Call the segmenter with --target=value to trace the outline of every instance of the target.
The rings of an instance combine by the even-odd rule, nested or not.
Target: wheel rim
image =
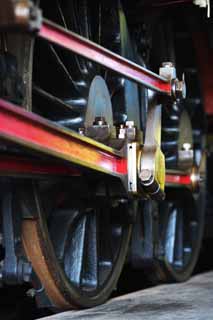
[[[191,193],[191,191],[186,189],[187,190],[176,190],[168,191],[168,196],[167,201],[159,206],[159,231],[161,263],[161,267],[164,271],[164,275],[167,279],[179,281],[183,281],[189,277],[195,265],[199,252],[203,230],[203,212],[198,210],[204,205],[199,206],[196,202],[194,197]]]
[[[52,219],[46,220],[45,215],[48,210],[41,211],[38,207],[39,220],[24,220],[23,225],[23,242],[28,259],[32,262],[35,271],[53,305],[61,309],[84,307],[90,307],[104,302],[109,296],[115,287],[126,257],[131,229],[129,222],[123,223],[125,215],[119,216],[120,208],[118,205],[115,210],[108,205],[108,210],[99,208],[95,205],[85,208],[82,212],[82,204],[77,207],[70,206],[69,211],[60,212],[55,203],[55,208],[52,212]],[[73,130],[77,130],[84,125],[87,105],[91,84],[97,76],[105,80],[110,93],[112,104],[114,123],[122,123],[126,120],[129,108],[131,109],[126,100],[127,92],[126,86],[131,87],[130,83],[119,77],[112,72],[105,70],[96,64],[58,47],[36,40],[32,49],[34,58],[31,62],[32,72],[32,101],[29,93],[28,100],[28,109]],[[44,16],[65,27],[120,54],[127,54],[129,50],[125,41],[121,41],[121,32],[128,32],[122,8],[118,8],[118,3],[113,1],[109,3],[99,0],[90,3],[86,0],[61,1],[55,0],[54,2],[40,1]],[[109,248],[103,240],[99,241],[94,237],[98,234],[95,230],[99,225],[109,244],[113,240],[112,262],[106,256]],[[102,257],[97,257],[97,241],[102,248]],[[136,101],[138,106],[138,88],[134,85],[136,89],[132,95]],[[84,251],[91,251],[84,264]],[[56,199],[60,194],[60,185],[57,186]],[[120,15],[123,19],[123,31],[120,26]],[[116,217],[119,217],[116,225],[111,224]],[[106,231],[103,227],[103,222],[110,227]],[[40,194],[37,189],[36,193],[40,203]],[[63,228],[67,229],[67,233],[59,232]],[[81,272],[81,264],[85,266],[85,270]],[[74,198],[79,198],[82,190]],[[64,237],[68,239],[63,241],[59,241]],[[102,201],[106,202],[107,194]],[[30,243],[37,244],[32,248]],[[98,260],[95,267],[93,261]],[[64,251],[63,258],[59,255]],[[76,216],[73,222],[72,215]],[[127,211],[126,206],[122,211]],[[102,219],[96,219],[99,215]],[[102,210],[101,214],[96,212]],[[47,202],[47,197],[43,202]]]
[[[148,34],[143,43],[151,42],[147,40],[152,39],[152,46],[145,49],[145,61],[156,72],[163,61],[172,61],[180,72],[179,77],[181,76],[181,71],[185,73],[187,82],[192,88],[191,93],[184,102],[177,101],[173,104],[169,103],[163,105],[162,130],[162,149],[165,155],[166,165],[166,169],[178,170],[191,170],[193,166],[200,167],[205,144],[203,138],[204,126],[205,120],[203,116],[204,112],[201,100],[196,106],[191,104],[195,100],[195,94],[200,93],[199,88],[199,78],[194,76],[194,69],[196,65],[193,57],[192,44],[188,38],[186,43],[182,44],[181,39],[177,40],[176,35],[173,31],[173,26],[170,15],[168,19],[167,12],[166,15],[158,18],[143,28]],[[205,197],[205,182],[200,184],[199,190],[195,190],[183,188],[172,189],[166,188],[166,200],[161,204],[151,203],[150,207],[152,211],[153,221],[150,223],[153,228],[154,247],[152,259],[154,272],[148,276],[153,281],[184,281],[191,275],[196,263],[200,249],[203,231],[204,219]],[[184,142],[191,145],[194,153],[190,162],[182,163],[179,158],[183,143]],[[191,53],[189,62],[185,57],[183,47]],[[185,137],[182,128],[187,122],[189,129]],[[175,30],[179,30],[178,18],[176,16],[173,21],[176,21]],[[204,163],[203,174],[205,177],[205,165]],[[176,52],[178,48],[182,52]],[[196,117],[199,113],[200,118]],[[181,64],[184,60],[184,66]],[[192,69],[193,75],[190,74]],[[184,30],[188,30],[186,26]],[[185,198],[185,202],[181,200]]]
[[[167,219],[167,228],[172,234],[172,227],[175,233],[174,237],[175,241],[173,246],[171,241],[161,238],[164,242],[164,249],[171,248],[171,253],[170,258],[165,252],[165,261],[167,277],[171,280],[182,281],[187,279],[192,273],[199,255],[201,245],[204,223],[205,195],[205,171],[206,173],[205,159],[202,158],[205,152],[204,131],[204,125],[205,121],[202,103],[193,107],[191,102],[197,94],[201,95],[198,76],[192,75],[191,70],[196,67],[196,62],[193,58],[193,46],[191,42],[190,35],[184,47],[191,51],[190,60],[184,59],[184,67],[182,64],[182,56],[178,49],[183,46],[182,39],[178,39],[174,33],[176,45],[176,63],[181,72],[185,73],[187,83],[189,84],[189,92],[185,101],[181,104],[174,105],[171,113],[167,112],[166,118],[164,120],[164,134],[163,138],[168,140],[163,144],[167,155],[166,159],[167,163],[167,168],[175,169],[179,168],[182,170],[191,170],[193,166],[198,167],[203,166],[202,173],[204,181],[199,184],[199,189],[195,190],[191,189],[168,190],[168,200],[165,204],[171,220]],[[193,157],[188,161],[180,158],[185,143],[189,145],[193,151]],[[167,125],[173,123],[173,129],[178,128],[177,132],[168,131]],[[169,141],[173,141],[177,143],[175,144],[169,146]],[[199,120],[197,118],[197,114],[201,114]],[[162,214],[162,209],[160,209],[159,216]],[[172,160],[172,152],[175,159]],[[187,126],[187,130],[183,129]],[[172,248],[174,249],[172,254]]]
[[[53,210],[43,209],[42,206],[47,200],[46,196],[40,194],[37,187],[33,187],[33,191],[29,186],[29,195],[32,199],[32,193],[35,197],[37,202],[36,210],[38,217],[37,219],[24,219],[22,226],[22,234],[24,247],[28,258],[32,263],[33,267],[45,290],[46,294],[52,303],[52,306],[62,309],[76,308],[81,307],[90,307],[103,302],[107,299],[115,287],[123,265],[126,256],[131,229],[129,223],[125,223],[125,215],[128,216],[128,209],[126,204],[119,205],[115,208],[110,207],[105,201],[99,208],[84,208],[81,202],[81,209],[69,209],[66,202],[66,209],[64,209],[61,203],[62,193],[58,192],[57,196],[60,201],[59,209],[55,204]],[[25,191],[25,199],[23,202],[28,198]]]

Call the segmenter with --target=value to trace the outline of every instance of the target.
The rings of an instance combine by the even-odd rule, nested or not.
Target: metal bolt
[[[125,139],[126,133],[126,129],[122,123],[120,126],[118,137],[120,139]]]
[[[136,137],[136,129],[134,125],[134,121],[126,121],[126,135],[128,140],[130,141],[134,141]]]
[[[129,128],[134,128],[134,121],[126,121],[126,127]]]
[[[176,69],[173,63],[171,62],[163,62],[161,67],[160,68],[159,72],[160,76],[161,76],[166,79],[170,81],[173,79],[176,79]]]
[[[162,65],[162,67],[167,67],[171,68],[175,66],[174,65],[172,62],[163,62]]]
[[[173,90],[173,94],[176,100],[177,99],[185,99],[186,97],[186,86],[184,78],[182,81],[181,81],[177,79],[176,78],[173,82],[173,87],[172,85]]]
[[[100,117],[96,117],[93,124],[95,125],[102,126],[107,124],[105,118],[106,117],[98,116]]]
[[[190,151],[192,147],[190,143],[186,142],[184,143],[183,144],[182,149],[185,151]]]
[[[78,133],[83,136],[85,135],[85,128],[79,128]]]
[[[34,298],[36,295],[36,290],[33,288],[29,289],[26,293],[26,295],[30,298]]]
[[[151,181],[152,177],[152,172],[148,169],[143,169],[140,174],[139,176],[142,181],[143,182],[147,182]]]

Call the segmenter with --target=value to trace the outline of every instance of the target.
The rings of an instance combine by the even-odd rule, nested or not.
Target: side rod
[[[0,138],[25,148],[29,151],[33,152],[37,151],[41,155],[51,156],[50,160],[40,160],[29,157],[0,155],[0,176],[22,177],[57,177],[80,176],[82,168],[91,169],[95,172],[101,172],[124,179],[128,175],[127,160],[124,154],[99,143],[93,140],[82,136],[74,132],[65,130],[38,116],[30,112],[24,110],[4,100],[0,99]],[[166,175],[166,185],[183,186],[190,186],[193,182],[190,174],[169,171]]]
[[[125,177],[127,173],[127,161],[124,154],[104,145],[86,137],[81,136],[73,131],[67,130],[58,126],[43,118],[14,105],[4,100],[0,99],[0,138],[26,148],[29,151],[37,151],[39,154],[49,156],[56,160],[65,160],[70,164],[79,166],[82,168],[91,169],[100,172],[106,173],[110,175],[121,177]]]
[[[171,82],[164,78],[124,58],[85,38],[80,36],[77,34],[67,30],[64,28],[45,19],[43,19],[42,25],[38,34],[39,37],[54,44],[69,50],[73,52],[97,63],[122,75],[127,78],[145,86],[146,87],[153,90],[166,95],[171,95],[172,89]]]
[[[12,177],[19,178],[60,178],[78,177],[82,175],[81,170],[73,167],[66,163],[56,163],[52,161],[43,161],[36,159],[20,156],[9,156],[1,155],[0,160],[0,176]],[[166,175],[166,187],[192,187],[192,175],[188,173],[179,173],[170,171]]]

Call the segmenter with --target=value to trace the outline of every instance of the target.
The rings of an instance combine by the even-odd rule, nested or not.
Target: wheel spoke
[[[86,214],[86,232],[84,240],[84,248],[83,261],[81,273],[81,287],[86,288],[93,288],[91,289],[97,288],[98,284],[98,239],[97,220],[97,216],[96,212],[92,211],[87,213]]]
[[[76,84],[67,68],[57,52],[53,45],[49,44],[48,45],[49,49],[52,53],[55,58],[55,59],[57,63],[60,67],[61,69],[67,77],[68,79],[73,85],[77,92],[78,90],[79,92],[79,88],[76,85]]]
[[[189,224],[190,231],[189,229],[190,235],[190,243],[192,249],[193,243],[195,243],[197,236],[198,228],[199,226],[197,221],[196,220],[192,220],[191,222],[190,220],[190,226]]]
[[[81,102],[83,105],[84,101],[69,100],[69,104],[64,102],[63,100],[55,96],[39,87],[35,85],[33,85],[33,92],[34,92],[51,103],[55,104],[56,105],[65,111],[71,111],[77,113],[81,112],[82,111]],[[80,106],[80,108],[77,107]]]
[[[66,274],[71,281],[78,286],[80,286],[81,275],[82,265],[83,267],[84,251],[84,247],[86,239],[86,223],[87,221],[86,216],[82,216],[79,220],[75,228],[74,226],[70,231],[70,236],[67,240],[66,253],[65,251],[64,265]]]
[[[166,235],[165,254],[168,262],[172,264],[174,262],[174,258],[175,240],[176,233],[177,215],[177,209],[175,208],[174,207],[172,211],[170,211],[170,212],[168,220],[168,226],[166,234]]]
[[[50,217],[51,221],[50,234],[57,258],[62,262],[63,262],[66,246],[66,244],[68,240],[69,234],[69,230],[73,222],[77,216],[78,212],[74,210],[58,210]],[[58,228],[59,224],[63,232],[58,232]]]
[[[56,0],[57,4],[57,6],[61,20],[62,20],[62,25],[63,23],[64,28],[68,29],[66,22],[65,17],[62,10],[61,6],[59,2],[59,0]]]
[[[184,233],[183,226],[184,228],[183,216],[183,212],[181,208],[179,208],[178,211],[177,215],[176,232],[175,242],[174,259],[174,265],[177,267],[182,267],[183,265],[183,249],[184,251],[183,244],[184,238],[183,231]]]
[[[112,250],[111,228],[110,217],[110,210],[110,208],[103,209],[99,225],[99,263],[98,265],[100,269],[99,276],[99,280],[102,285],[103,282],[107,277],[112,268],[113,255]]]

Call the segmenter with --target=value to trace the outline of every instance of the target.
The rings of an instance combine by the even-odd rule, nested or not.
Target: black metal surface
[[[22,102],[23,96],[23,82],[21,77],[18,72],[18,69],[17,60],[15,56],[6,51],[2,47],[0,50],[0,96],[3,98],[8,99],[12,102],[19,104]],[[6,39],[4,39],[4,35],[0,35],[0,45],[1,47],[1,42],[6,41]]]
[[[200,232],[200,228],[202,231],[203,225],[202,216],[199,212],[193,197],[186,189],[184,193],[177,190],[174,192],[168,192],[168,198],[166,202],[161,204],[159,210],[159,237],[160,247],[158,259],[159,257],[162,262],[169,265],[177,272],[188,272],[187,268],[191,268],[192,261],[194,261],[196,255],[196,251],[199,246]],[[177,197],[178,193],[180,197]]]
[[[25,261],[21,249],[21,226],[20,228],[21,219],[20,215],[17,215],[13,207],[18,205],[15,201],[14,187],[10,181],[4,181],[4,193],[2,197],[2,204],[1,208],[3,229],[2,229],[4,252],[5,252],[1,274],[2,272],[1,280],[4,284],[11,285],[23,284],[25,282],[29,282],[31,277],[32,272],[32,268],[29,262]]]
[[[182,281],[188,278],[193,270],[199,253],[203,231],[205,203],[205,182],[199,189],[194,192],[189,190],[166,190],[166,201],[158,203],[150,202],[151,212],[149,215],[147,209],[139,211],[138,223],[140,227],[136,226],[133,235],[131,263],[137,270],[141,265],[141,270],[145,270],[146,275],[152,282],[167,281]],[[203,136],[205,131],[203,129],[203,117],[198,121],[193,109],[189,107],[188,98],[182,104],[178,101],[174,104],[163,102],[162,133],[162,146],[166,159],[166,168],[177,168],[180,163],[179,155],[180,143],[184,142],[188,142],[192,145],[194,154],[193,165],[201,166],[201,155],[205,147]],[[144,17],[144,24],[143,28],[138,30],[137,37],[142,38],[151,39],[151,45],[145,53],[145,62],[150,65],[156,72],[162,61],[169,61],[176,62],[177,70],[184,71],[189,65],[196,64],[193,59],[186,60],[184,57],[185,50],[182,50],[181,39],[176,47],[176,34],[180,27],[178,19],[179,15],[173,12],[174,16],[173,20],[166,15],[153,16],[153,19],[146,24],[146,17]],[[195,78],[193,82],[189,81],[188,92],[192,83],[192,91],[189,98],[194,94]],[[183,115],[183,110],[187,110],[189,116],[186,121],[181,119],[181,115]],[[200,104],[196,106],[197,112],[201,115],[204,107]],[[188,38],[185,47],[192,51],[192,44]],[[186,134],[184,131],[183,126],[187,126]],[[153,97],[150,93],[150,101]],[[195,92],[199,94],[199,89]],[[199,132],[196,136],[196,131]],[[198,82],[196,88],[198,89]]]
[[[69,53],[50,44],[37,40],[35,44],[34,65],[33,81],[35,85],[33,88],[33,108],[39,113],[70,128],[77,129],[84,126],[84,117],[86,110],[90,87],[91,83],[95,76],[100,75],[105,79],[110,91],[114,112],[117,112],[118,103],[116,100],[123,96],[123,90],[122,79],[103,69],[94,63],[69,52]],[[80,1],[56,1],[50,6],[47,1],[41,1],[41,6],[44,16],[79,34],[100,44],[116,52],[121,53],[119,17],[116,2],[105,4],[101,1],[96,1],[88,5],[86,0]],[[42,103],[44,98],[46,102],[46,109],[39,110],[37,106]],[[60,107],[65,105],[70,107],[66,109]],[[52,96],[56,97],[53,100]],[[51,98],[51,104],[49,103]]]

